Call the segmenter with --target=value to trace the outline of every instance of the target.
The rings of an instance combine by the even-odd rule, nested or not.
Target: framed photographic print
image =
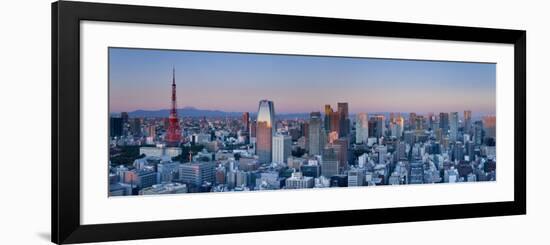
[[[52,242],[73,243],[356,225],[526,214],[525,102],[526,54],[526,31],[482,28],[327,18],[61,1],[52,4]]]

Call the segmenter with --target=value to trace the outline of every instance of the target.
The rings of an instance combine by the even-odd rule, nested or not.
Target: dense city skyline
[[[463,90],[448,80],[459,77],[458,82],[466,77],[474,81],[485,78],[479,68],[488,64],[475,64],[465,70],[462,63],[452,63],[452,72],[462,71],[451,77],[449,63],[339,58],[186,52],[184,57],[195,56],[187,64],[208,67],[205,77],[228,74],[209,81],[187,82],[196,70],[184,68],[183,76],[177,76],[175,65],[171,69],[170,83],[153,83],[145,77],[142,86],[136,83],[128,84],[112,82],[109,122],[109,196],[149,195],[209,192],[227,192],[395,185],[496,181],[496,116],[484,111],[478,112],[471,108],[482,108],[485,100],[495,93],[490,82]],[[125,111],[117,113],[114,109],[126,100],[124,96],[150,106],[161,100],[170,105],[168,110],[160,110],[153,116]],[[366,61],[378,72],[406,77],[385,85],[373,83],[369,78],[373,73],[363,74],[362,70],[352,74],[353,67],[363,69]],[[125,61],[132,70],[138,69],[154,76],[155,58],[145,55]],[[236,114],[219,113],[214,117],[211,111],[196,110],[195,116],[185,115],[178,108],[203,103],[216,105],[204,107],[219,110],[242,111]],[[269,66],[280,73],[260,74],[263,66],[257,63],[269,59]],[[386,114],[373,113],[381,102],[391,112]],[[206,60],[220,62],[221,67],[197,62],[212,54]],[[442,82],[426,81],[427,77],[443,76],[449,77]],[[311,75],[328,71],[330,76],[312,80]],[[148,58],[148,64],[141,67],[132,64],[141,58]],[[279,116],[286,113],[309,113],[305,116]],[[115,65],[110,67],[113,75],[124,69]],[[160,96],[154,93],[158,87],[165,91]],[[244,80],[234,79],[236,69]],[[273,75],[278,76],[273,82],[266,82],[263,77],[269,80]],[[123,93],[116,92],[120,85],[126,86]],[[488,111],[494,113],[494,105],[488,104]],[[381,88],[391,93],[376,93]],[[428,114],[421,109],[432,108]],[[414,69],[408,75],[405,68]],[[443,105],[439,110],[435,105]],[[474,117],[478,113],[484,117]],[[401,109],[392,109],[396,105]],[[111,79],[118,79],[116,74]]]
[[[255,54],[180,51],[110,48],[110,66],[110,112],[142,110],[157,110],[169,108],[165,86],[171,82],[171,69],[175,66],[178,83],[178,108],[190,107],[231,112],[253,112],[257,109],[255,103],[263,98],[278,102],[276,110],[277,114],[294,113],[307,113],[311,111],[322,111],[323,101],[345,101],[350,103],[350,114],[362,112],[407,112],[412,111],[420,113],[472,110],[475,115],[495,114],[495,73],[496,65],[483,63],[444,62],[378,59]]]
[[[311,111],[309,119],[276,120],[274,101],[262,100],[258,102],[258,112],[254,120],[247,111],[238,118],[180,118],[173,107],[168,117],[154,118],[131,117],[126,113],[110,117],[109,180],[109,196],[174,194],[206,192],[223,192],[363,186],[421,184],[491,181],[496,180],[496,116],[487,116],[480,120],[473,120],[471,111],[432,114],[427,117],[411,112],[407,118],[400,114],[385,115],[360,113],[354,121],[350,116],[348,102],[339,102],[335,108],[326,103],[324,113]],[[174,93],[171,101],[177,101]],[[172,91],[177,87],[173,82]]]

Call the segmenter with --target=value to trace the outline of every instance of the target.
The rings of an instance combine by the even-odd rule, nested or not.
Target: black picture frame
[[[526,214],[526,30],[513,30],[374,21],[281,15],[201,10],[63,1],[52,3],[52,146],[51,221],[52,243],[75,243],[154,238],[249,232],[374,224],[480,217]],[[82,20],[227,28],[314,33],[425,39],[514,44],[514,98],[515,102],[514,127],[514,201],[502,202],[445,205],[320,212],[179,220],[84,225],[80,223],[80,76],[80,24]]]

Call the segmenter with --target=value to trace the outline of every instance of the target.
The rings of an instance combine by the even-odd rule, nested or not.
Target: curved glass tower
[[[256,129],[256,154],[258,155],[260,163],[267,163],[271,162],[272,158],[272,137],[276,131],[274,118],[275,120],[274,102],[267,100],[261,100],[259,103],[259,107],[257,116]]]

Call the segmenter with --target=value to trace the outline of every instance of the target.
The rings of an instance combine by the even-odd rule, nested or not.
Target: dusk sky
[[[252,54],[212,52],[109,48],[109,66],[110,112],[169,109],[173,66],[176,70],[177,98],[178,108],[191,107],[232,112],[256,112],[261,98],[274,101],[276,113],[296,113],[316,111],[323,111],[324,104],[330,104],[335,108],[337,102],[348,102],[350,113],[365,112],[446,112],[472,110],[475,115],[496,113],[496,64],[355,58]]]

